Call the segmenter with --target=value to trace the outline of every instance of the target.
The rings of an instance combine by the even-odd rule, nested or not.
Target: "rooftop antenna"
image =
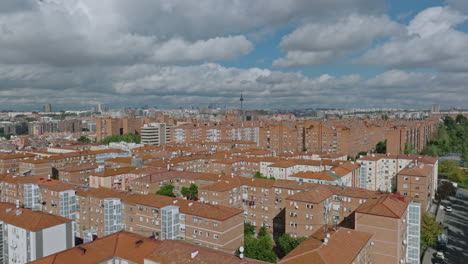
[[[240,100],[241,106],[241,119],[243,123],[244,120],[243,106],[244,96],[243,98],[243,93],[241,92]]]

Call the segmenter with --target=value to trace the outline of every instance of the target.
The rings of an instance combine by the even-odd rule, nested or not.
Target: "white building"
[[[145,124],[141,129],[141,143],[143,144],[147,144],[156,145],[160,146],[170,142],[170,130],[168,126],[167,127],[165,123],[152,123],[148,124]]]
[[[74,226],[72,220],[63,217],[23,208],[19,208],[13,204],[9,203],[0,203],[0,250],[2,254],[0,256],[0,263],[10,264],[11,263],[26,263],[69,248],[74,247]]]
[[[392,186],[396,187],[396,175],[413,161],[431,165],[434,166],[434,179],[435,183],[432,187],[435,191],[438,178],[438,163],[437,159],[431,157],[419,155],[407,154],[392,155],[390,154],[371,154],[360,158],[356,161],[361,164],[361,170],[359,182],[360,182],[359,187],[371,190],[392,191]]]

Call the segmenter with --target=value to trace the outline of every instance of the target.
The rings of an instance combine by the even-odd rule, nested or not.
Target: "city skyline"
[[[38,110],[49,102],[57,109],[87,109],[91,106],[101,103],[113,108],[142,105],[158,106],[162,108],[203,107],[214,103],[238,108],[240,92],[245,98],[244,105],[246,109],[273,108],[277,109],[382,107],[427,109],[430,104],[440,104],[443,109],[453,107],[468,108],[466,88],[468,52],[467,18],[468,4],[464,1],[419,1],[413,4],[402,1],[338,0],[323,2],[293,0],[289,1],[259,1],[254,4],[205,1],[195,4],[191,1],[163,2],[154,1],[131,3],[116,1],[52,1],[7,0],[0,3],[1,53],[0,75],[1,103],[4,109],[21,110]]]

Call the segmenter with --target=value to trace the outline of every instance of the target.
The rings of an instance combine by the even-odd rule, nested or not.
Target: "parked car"
[[[434,264],[446,264],[448,263],[446,259],[437,258],[436,257],[433,261]]]
[[[452,205],[448,205],[445,207],[445,211],[448,212],[452,212],[453,210],[451,206]]]
[[[446,252],[447,250],[447,244],[442,242],[439,242],[437,245],[436,250],[442,252]]]
[[[444,253],[439,251],[439,252],[436,253],[435,258],[438,259],[445,259],[445,257]]]

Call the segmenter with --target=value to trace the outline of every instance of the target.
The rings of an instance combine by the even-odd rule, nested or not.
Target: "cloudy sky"
[[[222,106],[237,106],[240,93],[244,93],[248,108],[378,107],[426,108],[433,103],[438,103],[445,107],[468,107],[468,0],[462,0],[251,0],[1,0],[0,6],[0,109],[39,109],[45,103],[51,103],[59,109],[88,109],[92,104],[103,103],[115,107],[135,107],[145,105],[171,108],[184,107],[205,107],[212,102]]]

